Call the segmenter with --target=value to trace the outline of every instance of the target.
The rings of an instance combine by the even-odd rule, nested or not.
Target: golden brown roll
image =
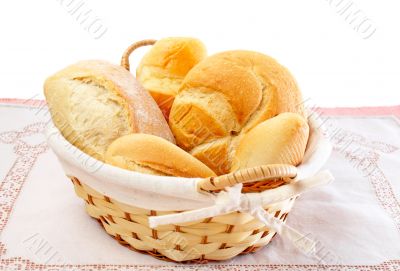
[[[172,106],[169,118],[169,123],[178,144],[180,146],[205,163],[218,174],[223,174],[231,171],[232,155],[239,139],[259,123],[284,112],[293,112],[303,115],[302,97],[294,79],[287,69],[270,57],[257,52],[247,51],[227,51],[208,57],[189,71],[182,84]]]
[[[174,142],[173,136],[158,106],[147,92],[140,85],[130,73],[122,67],[111,64],[104,61],[90,60],[79,62],[60,71],[47,79],[44,85],[44,91],[53,121],[64,137],[74,145],[86,153],[102,161],[106,150],[110,143],[120,136],[136,132],[153,134]]]
[[[163,38],[156,42],[143,58],[140,63],[136,72],[136,76],[139,81],[151,94],[165,115],[168,116],[172,103],[184,78],[190,69],[203,59],[206,55],[206,49],[202,42],[194,38],[180,37]]]
[[[236,149],[233,156],[232,171],[240,169],[270,164],[288,164],[296,166],[302,162],[307,143],[309,134],[309,127],[307,121],[300,115],[293,113],[283,113],[263,122],[252,129],[241,138]]]
[[[116,139],[109,147],[106,153],[106,162],[110,164],[121,168],[148,174],[187,177],[206,177],[215,176],[214,172],[201,162],[180,148],[166,140],[156,136],[145,134],[130,134]]]

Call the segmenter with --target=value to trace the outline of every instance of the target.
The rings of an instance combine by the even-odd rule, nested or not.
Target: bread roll
[[[206,49],[202,42],[194,38],[176,37],[162,39],[156,42],[143,58],[138,67],[136,73],[136,77],[140,82],[151,94],[165,115],[168,116],[172,103],[184,78],[190,69],[199,62],[206,56]]]
[[[179,146],[183,148],[205,163],[219,175],[231,171],[232,154],[239,139],[259,123],[283,112],[293,112],[303,115],[302,99],[301,94],[294,79],[287,69],[270,57],[256,52],[239,50],[223,52],[206,58],[192,69],[185,78],[174,101],[169,118],[169,123]]]
[[[156,136],[144,134],[130,134],[116,139],[109,147],[106,153],[106,162],[110,164],[121,168],[148,174],[187,177],[206,177],[215,176],[214,172],[201,162],[180,148],[162,138]]]
[[[304,117],[294,113],[283,113],[275,117],[267,120],[259,124],[245,135],[240,141],[234,154],[233,159],[232,172],[243,168],[247,168],[269,164],[288,164],[296,166],[302,162],[307,143],[309,134],[309,127]]]
[[[44,92],[54,124],[68,141],[86,153],[102,161],[106,150],[110,143],[120,136],[136,132],[153,134],[174,142],[173,136],[161,112],[154,101],[129,72],[121,67],[102,61],[90,60],[79,62],[64,69],[47,79],[44,85]]]

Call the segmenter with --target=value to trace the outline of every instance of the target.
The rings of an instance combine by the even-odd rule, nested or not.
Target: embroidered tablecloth
[[[44,141],[43,130],[50,118],[47,108],[43,101],[31,100],[0,99],[0,270],[236,270],[298,270],[302,271],[327,270],[381,270],[400,271],[400,106],[363,108],[314,108],[313,112],[324,122],[325,132],[332,142],[334,150],[325,168],[330,169],[336,179],[333,183],[302,195],[297,201],[286,222],[317,242],[317,258],[306,255],[296,250],[293,245],[276,236],[269,245],[255,253],[237,257],[229,261],[200,265],[176,264],[156,260],[147,255],[134,252],[120,245],[106,233],[97,222],[85,213],[83,202],[75,196],[72,185],[63,172],[57,160]]]

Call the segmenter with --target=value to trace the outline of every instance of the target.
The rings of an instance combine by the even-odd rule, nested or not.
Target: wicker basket
[[[148,254],[159,259],[180,262],[191,262],[202,263],[212,260],[227,260],[237,255],[253,252],[269,243],[274,235],[275,231],[270,231],[265,225],[247,213],[236,212],[219,216],[207,218],[203,220],[180,224],[159,226],[154,229],[149,228],[148,217],[169,214],[174,212],[151,210],[139,208],[125,204],[97,192],[81,182],[75,177],[71,177],[76,192],[79,197],[85,200],[88,214],[99,221],[106,231],[123,245],[131,249]],[[254,192],[261,191],[282,185],[296,176],[296,167],[281,165],[272,165],[248,170],[249,174],[231,174],[214,178],[205,179],[200,183],[201,189],[212,190],[217,190],[236,182],[244,182],[255,179],[263,179],[262,181],[246,183],[243,189]],[[267,207],[267,211],[273,214],[284,222],[296,199],[292,198]],[[245,179],[249,175],[253,175],[251,179]]]
[[[69,174],[66,169],[67,176],[72,180],[77,195],[85,201],[88,214],[99,221],[109,235],[110,234],[121,244],[133,250],[147,254],[162,260],[180,262],[203,263],[210,261],[230,259],[240,254],[251,253],[268,244],[276,233],[250,214],[237,211],[226,214],[184,223],[162,225],[152,229],[149,225],[149,217],[183,212],[182,210],[164,211],[140,208],[126,203],[119,199],[108,196],[97,191],[89,186],[84,178]],[[197,182],[199,189],[205,192],[217,193],[225,188],[241,183],[243,184],[242,193],[258,193],[279,188],[297,181],[297,168],[289,165],[267,165],[221,176],[202,179]],[[270,214],[281,221],[285,221],[294,203],[296,195],[263,207]],[[65,170],[65,162],[63,157],[67,153],[61,148],[74,148],[63,137],[58,145],[51,141],[52,134],[47,136],[50,147],[54,150]],[[121,65],[129,70],[129,56],[132,51],[140,46],[153,44],[155,40],[146,40],[134,44],[127,49],[123,56]],[[319,160],[320,168],[329,155],[330,150],[324,150],[324,158],[313,159]],[[81,157],[86,156],[78,150],[73,150]],[[82,168],[87,174],[91,174],[86,168]],[[318,130],[316,126],[309,123],[314,129]]]
[[[111,196],[111,191],[107,193],[107,187],[111,188],[116,187],[124,189],[128,181],[127,191],[134,184],[136,176],[148,178],[149,182],[159,178],[159,184],[169,183],[171,179],[195,181],[197,185],[196,193],[204,194],[219,195],[228,187],[237,186],[240,182],[243,195],[261,195],[272,199],[270,204],[262,205],[265,211],[272,217],[284,222],[294,203],[296,196],[314,185],[312,178],[302,179],[299,174],[298,168],[288,165],[268,165],[243,170],[230,174],[202,179],[178,178],[158,176],[137,173],[113,167],[96,160],[101,166],[101,170],[97,171],[88,170],[85,164],[71,159],[80,159],[88,155],[81,152],[64,139],[57,129],[53,127],[46,132],[48,143],[59,159],[67,175],[72,181],[77,195],[85,201],[88,214],[99,221],[106,231],[116,239],[121,244],[133,250],[148,254],[159,259],[178,262],[204,263],[210,261],[231,259],[237,255],[253,252],[269,243],[276,232],[267,227],[265,223],[247,212],[236,211],[183,223],[176,223],[158,226],[154,228],[149,227],[149,218],[160,217],[165,217],[171,214],[184,214],[188,209],[166,211],[165,209],[149,209],[127,203],[126,198]],[[329,154],[329,150],[325,149],[322,156],[315,157],[315,152],[311,150],[311,161],[317,164],[318,169],[324,164]],[[93,189],[90,182],[96,179],[101,185],[102,189]],[[102,178],[103,171],[114,170],[107,178]],[[329,175],[315,177],[317,180],[323,178],[330,179]],[[174,189],[179,189],[179,182],[173,182]],[[277,190],[286,192],[286,196],[281,196]],[[74,174],[71,168],[77,169],[79,173]],[[296,239],[304,239],[298,234]],[[115,183],[107,183],[111,179]],[[121,176],[113,173],[120,172]],[[320,180],[316,184],[323,184]],[[55,130],[58,136],[54,136]]]

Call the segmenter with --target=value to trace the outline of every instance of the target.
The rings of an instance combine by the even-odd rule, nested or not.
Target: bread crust
[[[119,66],[104,61],[96,60],[86,60],[69,66],[50,77],[45,82],[44,87],[44,91],[54,123],[61,131],[64,136],[80,149],[97,158],[104,161],[103,153],[98,153],[95,149],[100,146],[90,146],[84,142],[87,138],[73,129],[74,121],[71,116],[71,96],[78,86],[88,85],[88,88],[95,87],[101,88],[115,98],[112,102],[116,108],[121,108],[121,114],[126,115],[129,127],[118,127],[126,133],[139,132],[153,134],[174,142],[174,138],[159,108],[151,97],[127,70]],[[121,136],[118,131],[107,131],[110,133],[115,133],[115,137]],[[100,97],[92,97],[95,99]]]
[[[200,40],[186,37],[171,37],[158,40],[144,56],[138,66],[136,72],[136,76],[139,81],[150,93],[166,116],[168,116],[172,103],[185,76],[195,65],[205,58],[207,53],[204,45]]]
[[[214,172],[204,164],[177,146],[162,138],[146,134],[130,134],[117,139],[110,145],[106,153],[106,162],[113,165],[126,169],[145,173],[149,173],[159,175],[177,176],[184,177],[206,177],[215,176]]]
[[[195,152],[195,156],[199,158],[211,168],[230,168],[232,161],[232,153],[237,140],[243,136],[250,130],[263,121],[284,112],[293,112],[304,116],[301,93],[295,80],[288,70],[272,58],[261,53],[250,51],[237,50],[223,52],[208,57],[191,69],[185,78],[173,103],[169,118],[170,127],[176,138],[177,144],[189,152],[201,145],[225,138],[229,138],[230,147],[222,146],[220,150],[203,148],[202,153]],[[217,152],[222,156],[215,161],[222,161],[230,166],[223,166],[212,164],[205,157]],[[227,173],[226,169],[215,173],[220,174]],[[206,128],[208,132],[198,132]]]
[[[284,113],[260,123],[241,138],[235,151],[232,166],[232,172],[239,169],[259,166],[269,164],[288,164],[296,166],[302,162],[308,139],[309,133],[309,127],[307,121],[301,115],[294,113]]]

